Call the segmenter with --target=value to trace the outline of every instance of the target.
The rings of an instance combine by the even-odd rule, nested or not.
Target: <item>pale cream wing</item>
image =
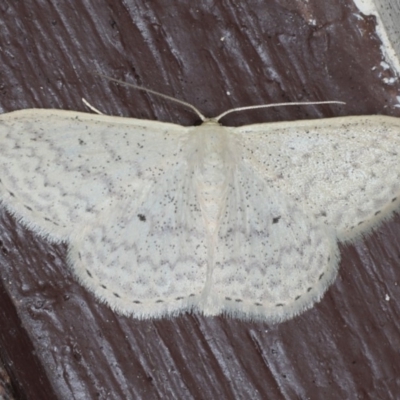
[[[310,213],[318,220],[334,228],[340,240],[350,240],[366,232],[399,207],[400,197],[400,120],[392,117],[374,116],[365,116],[251,125],[233,129],[232,133],[243,149],[243,162],[254,168],[270,187],[287,195],[306,213]]]

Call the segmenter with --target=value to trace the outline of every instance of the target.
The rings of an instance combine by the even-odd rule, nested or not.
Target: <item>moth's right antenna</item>
[[[217,122],[225,116],[230,113],[243,111],[247,110],[251,110],[263,108],[277,107],[286,106],[309,105],[333,104],[346,104],[345,102],[339,101],[318,101],[314,102],[297,102],[279,103],[275,103],[264,105],[259,105],[240,107],[231,109],[224,112],[218,116],[212,119]]]

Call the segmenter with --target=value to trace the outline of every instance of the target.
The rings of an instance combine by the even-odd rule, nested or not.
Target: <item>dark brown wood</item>
[[[222,317],[210,318],[187,314],[177,318],[145,321],[118,316],[78,284],[66,265],[66,246],[51,244],[28,231],[2,209],[0,234],[0,352],[19,398],[40,399],[292,399],[397,399],[400,392],[400,217],[396,216],[365,239],[341,248],[342,257],[339,277],[319,304],[298,317],[278,325],[243,321]],[[381,66],[380,42],[375,35],[374,19],[360,16],[350,0],[233,1],[175,2],[135,0],[57,2],[31,1],[0,2],[0,106],[2,112],[35,107],[86,111],[81,96],[107,114],[166,121],[187,125],[198,122],[198,118],[186,109],[167,101],[110,83],[94,75],[94,71],[145,86],[189,102],[211,117],[231,107],[286,101],[311,100],[343,100],[347,106],[291,107],[229,115],[223,122],[228,125],[364,114],[382,114],[400,116],[400,109],[396,108],[399,83],[387,84],[383,79],[394,74]]]
[[[11,383],[11,379],[5,368],[3,363],[2,363],[0,359],[0,399],[5,400],[14,400],[15,398],[15,391],[14,391]],[[1,357],[2,360],[5,357]]]

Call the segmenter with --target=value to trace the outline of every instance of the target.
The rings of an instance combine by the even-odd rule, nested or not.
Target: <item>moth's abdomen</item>
[[[195,157],[194,174],[194,179],[203,216],[210,234],[214,235],[218,228],[219,221],[224,209],[225,205],[227,189],[229,184],[232,180],[232,173],[234,166],[233,161],[235,157],[226,129],[216,124],[206,124],[197,132],[195,137],[197,153],[198,157]]]

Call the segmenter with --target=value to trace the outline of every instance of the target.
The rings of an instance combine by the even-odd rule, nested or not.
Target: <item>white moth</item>
[[[400,193],[400,120],[392,117],[372,116],[256,124],[235,128],[221,127],[214,118],[197,127],[185,127],[168,123],[57,110],[30,109],[0,115],[0,198],[5,207],[29,228],[52,241],[69,243],[68,263],[82,284],[120,314],[141,318],[173,316],[192,309],[207,315],[226,314],[243,318],[276,322],[288,319],[306,310],[319,300],[337,275],[339,256],[337,241],[351,241],[365,233],[399,207]]]

